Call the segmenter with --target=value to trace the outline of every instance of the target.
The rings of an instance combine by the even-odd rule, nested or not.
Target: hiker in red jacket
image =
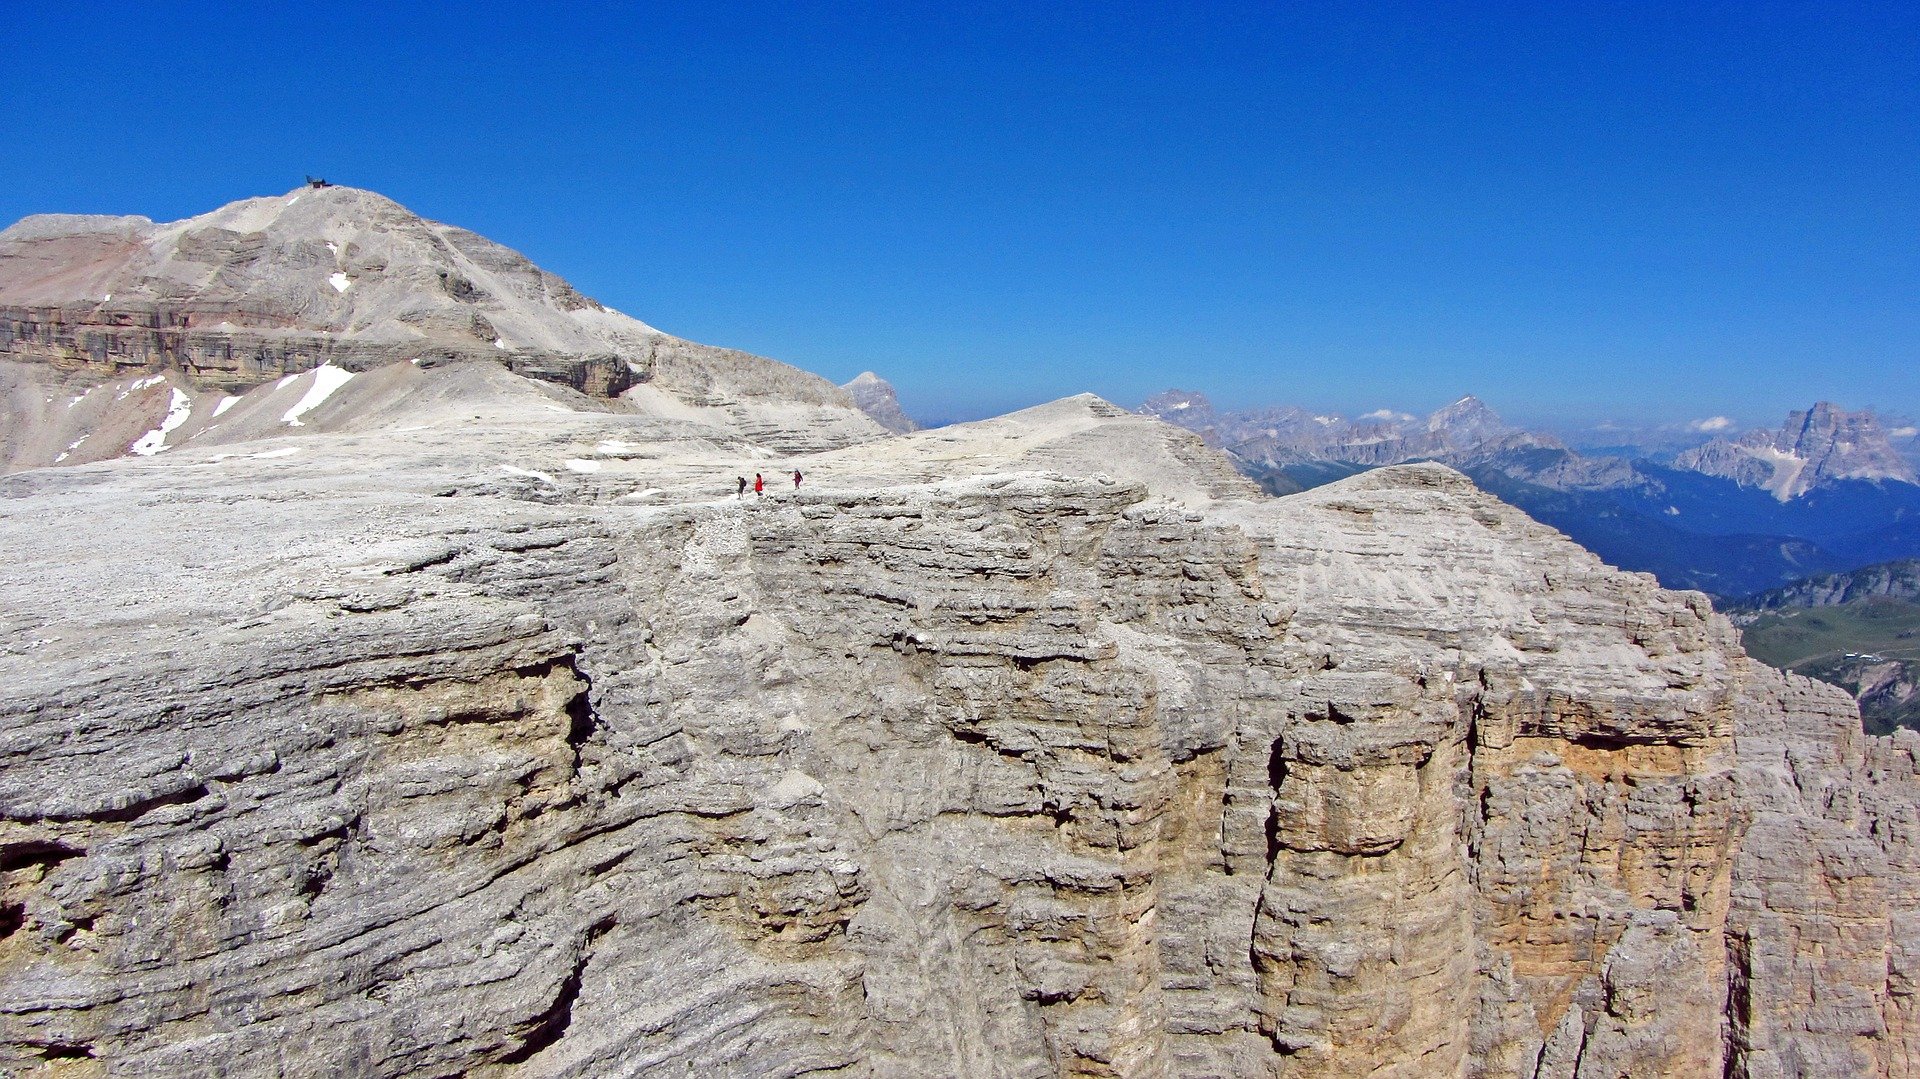
[[[763,496],[764,492],[764,480],[762,474],[756,473],[754,479],[753,487],[757,497]]]
[[[792,474],[792,479],[796,490],[800,488],[803,477],[801,471],[796,469]]]

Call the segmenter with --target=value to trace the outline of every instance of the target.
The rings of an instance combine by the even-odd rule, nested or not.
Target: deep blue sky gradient
[[[6,5],[9,48],[0,83],[11,142],[0,157],[0,220],[46,211],[192,216],[239,197],[287,191],[307,172],[383,192],[425,215],[491,235],[609,304],[683,337],[768,354],[841,381],[869,367],[895,382],[909,411],[926,418],[970,418],[1088,389],[1129,405],[1168,385],[1201,390],[1225,404],[1299,403],[1322,409],[1433,408],[1469,391],[1522,420],[1682,420],[1721,413],[1765,425],[1816,399],[1920,414],[1920,5],[1769,4],[1521,5],[968,5],[568,6],[533,13],[509,4],[46,5]]]

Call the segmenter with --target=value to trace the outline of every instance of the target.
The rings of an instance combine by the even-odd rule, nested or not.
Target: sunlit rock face
[[[1843,694],[1751,663],[1706,599],[1617,571],[1438,464],[1393,466],[1285,499],[1263,498],[1195,436],[1089,397],[895,439],[852,435],[831,401],[765,399],[751,414],[660,385],[619,406],[490,361],[369,368],[287,424],[309,387],[256,386],[258,426],[235,442],[164,439],[165,450],[0,477],[0,902],[0,1068],[74,1074],[1131,1076],[1907,1076],[1920,1052],[1911,991],[1920,936],[1920,737],[1866,738]],[[165,368],[166,393],[214,394],[192,371]],[[24,386],[48,366],[0,368]]]
[[[247,440],[270,432],[319,371],[380,377],[355,388],[383,387],[358,413],[392,414],[408,368],[495,363],[535,384],[528,392],[577,392],[590,408],[669,415],[752,435],[780,453],[845,445],[885,433],[856,409],[850,396],[824,379],[771,360],[679,339],[602,305],[518,253],[464,229],[427,220],[375,192],[331,186],[236,202],[199,217],[159,225],[140,217],[37,215],[0,230],[0,362],[0,416],[0,468],[69,464],[123,455],[179,405],[187,411],[154,447]],[[209,433],[221,399],[255,403],[281,389],[271,417],[239,414]]]

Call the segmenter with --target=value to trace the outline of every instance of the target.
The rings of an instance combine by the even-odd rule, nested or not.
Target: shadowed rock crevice
[[[557,991],[551,1002],[534,1020],[517,1047],[499,1059],[502,1064],[521,1064],[557,1043],[564,1037],[574,1021],[574,1009],[579,999],[586,970],[593,958],[595,942],[617,924],[614,915],[608,915],[588,928],[576,949],[576,955],[569,970],[561,980]]]

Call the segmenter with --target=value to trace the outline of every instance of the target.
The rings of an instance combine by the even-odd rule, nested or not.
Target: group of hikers
[[[756,472],[750,484],[756,497],[764,497],[766,482],[762,474]],[[749,481],[743,476],[738,476],[737,480],[738,484],[736,498],[743,498],[749,486]],[[797,469],[791,472],[790,477],[796,490],[800,488],[804,477],[801,471]]]

